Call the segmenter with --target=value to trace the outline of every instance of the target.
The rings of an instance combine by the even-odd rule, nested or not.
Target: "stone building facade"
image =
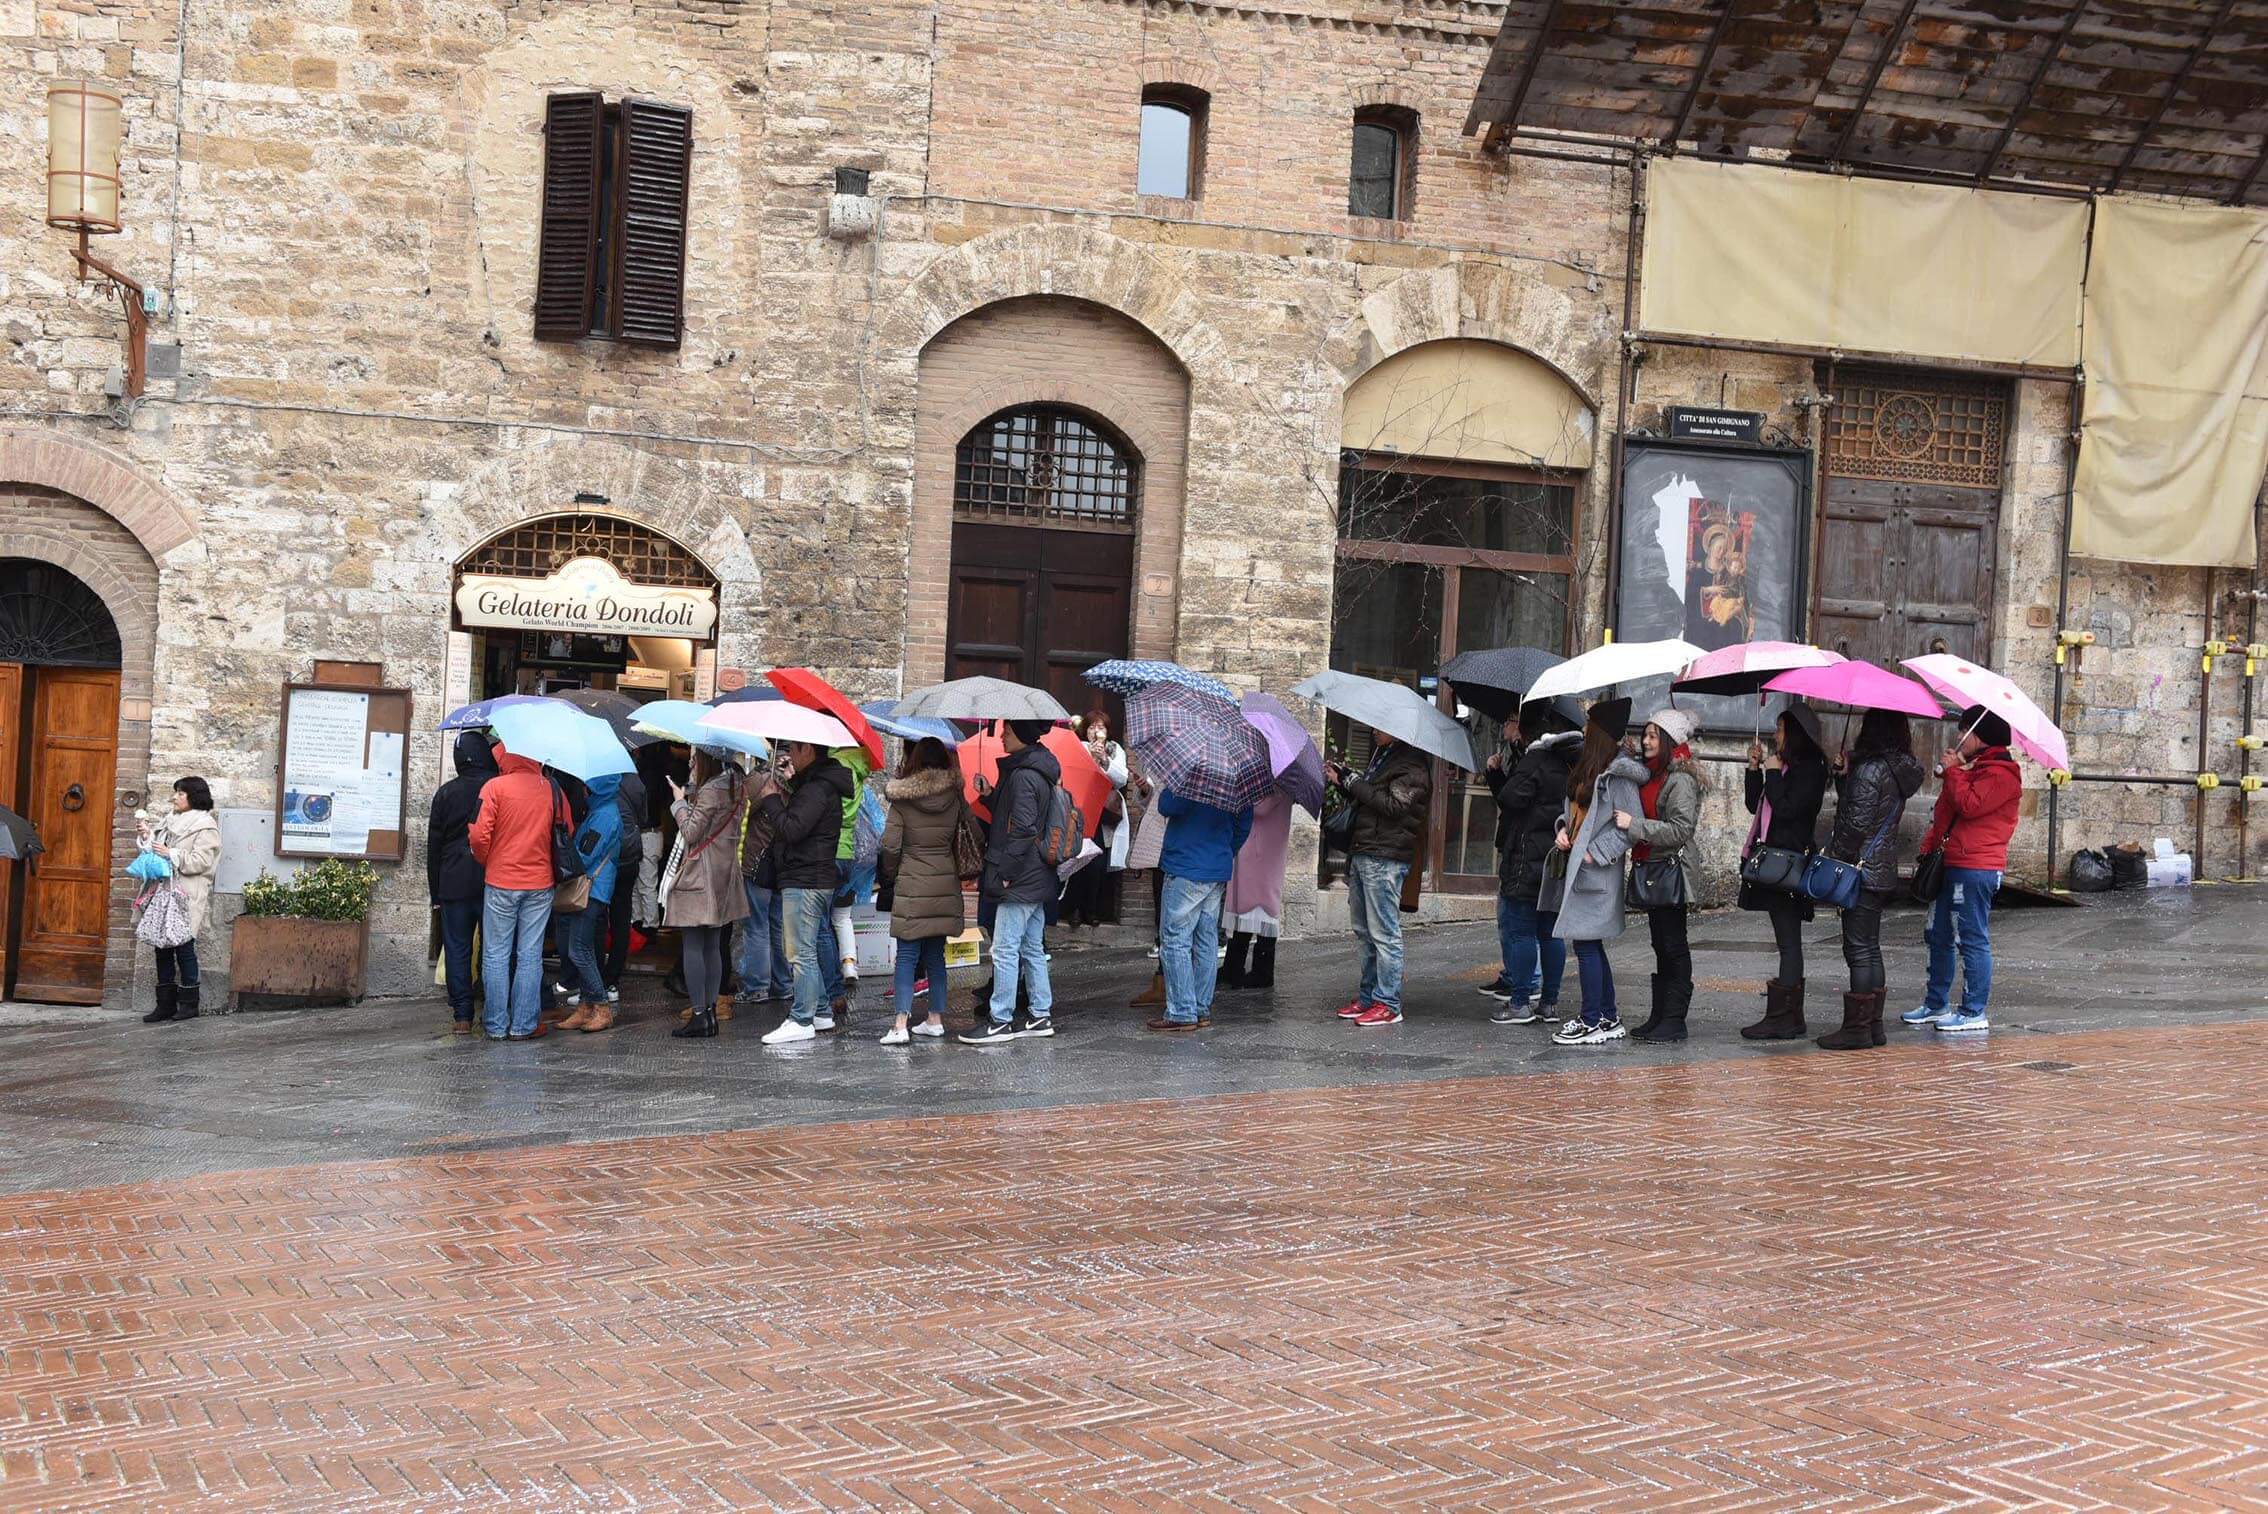
[[[417,702],[409,759],[414,815],[441,771],[454,572],[473,551],[531,518],[579,508],[635,523],[688,549],[718,584],[717,665],[809,664],[864,698],[891,694],[945,670],[957,443],[997,411],[1048,404],[1096,418],[1139,457],[1144,483],[1129,594],[1129,646],[1278,692],[1331,661],[1347,395],[1387,358],[1448,341],[1512,349],[1559,389],[1548,430],[1579,433],[1589,456],[1546,471],[1571,500],[1569,635],[1589,646],[1606,622],[1606,544],[1630,175],[1583,165],[1487,155],[1459,130],[1501,9],[1475,0],[1326,0],[1274,8],[1136,0],[873,0],[825,9],[740,0],[282,0],[185,8],[152,0],[0,0],[0,54],[21,86],[0,109],[0,172],[25,210],[0,227],[0,525],[9,555],[63,563],[100,591],[123,633],[117,806],[187,770],[207,774],[224,811],[274,806],[279,689],[323,659],[376,663]],[[583,89],[691,110],[683,340],[676,348],[533,339],[547,96]],[[2195,647],[2242,615],[2240,575],[2083,564],[2066,623],[2097,630],[2066,712],[2086,767],[2233,771],[2238,676],[2224,664],[2201,753]],[[115,303],[74,279],[65,239],[30,212],[44,166],[43,84],[70,75],[109,81],[126,97],[125,230],[104,252],[154,291],[152,383],[138,403],[105,396],[120,336]],[[2011,386],[1990,655],[2045,698],[2067,429],[2065,388],[2031,379]],[[1737,403],[1799,443],[1815,439],[1821,376],[1807,359],[1660,347],[1639,367],[1628,425],[1653,430],[1668,403]],[[408,992],[429,980],[425,893],[415,865],[388,870],[373,924],[372,991]],[[2065,795],[2067,844],[2192,832],[2187,795],[2104,785]],[[1194,198],[1137,192],[1144,91],[1202,105],[1202,173]],[[1392,122],[1405,147],[1396,217],[1349,214],[1349,132],[1358,118]],[[1343,919],[1343,900],[1314,884],[1312,829],[1296,835],[1289,929]],[[838,170],[865,173],[872,230],[831,236]],[[112,902],[106,1002],[133,997],[123,893]],[[2211,873],[2250,871],[2221,834],[2240,799],[2209,795]],[[1716,786],[1721,853],[1732,848],[1729,781]],[[2044,835],[2029,819],[2018,852],[2040,873]],[[1479,895],[1437,898],[1432,910],[1485,908]]]

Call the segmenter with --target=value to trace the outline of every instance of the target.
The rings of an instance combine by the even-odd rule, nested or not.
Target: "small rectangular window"
[[[1353,125],[1348,207],[1349,215],[1378,219],[1405,219],[1408,214],[1411,145],[1414,140],[1414,118],[1406,111],[1377,110],[1358,115]]]
[[[1167,85],[1145,88],[1141,100],[1137,190],[1140,195],[1179,199],[1199,198],[1208,99],[1202,91]]]
[[[673,348],[681,342],[691,146],[690,110],[634,98],[609,106],[594,92],[550,96],[546,103],[545,152],[534,333],[539,341],[572,341],[597,336]]]

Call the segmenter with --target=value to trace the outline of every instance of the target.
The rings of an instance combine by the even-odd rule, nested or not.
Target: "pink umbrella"
[[[2068,770],[2071,764],[2066,740],[2056,724],[2008,678],[1949,654],[1932,654],[1903,660],[1904,665],[1958,709],[1978,705],[2006,719],[2018,748],[2051,770]]]
[[[1796,668],[1775,676],[1763,685],[1764,691],[1798,694],[1815,701],[1864,710],[1882,709],[1933,720],[1942,719],[1943,711],[1929,690],[1912,680],[1870,663],[1844,660],[1833,665]]]
[[[1791,669],[1826,667],[1844,663],[1842,655],[1806,644],[1767,640],[1741,643],[1708,653],[1691,663],[1673,685],[1676,691],[1700,694],[1733,695],[1760,693],[1774,675]]]

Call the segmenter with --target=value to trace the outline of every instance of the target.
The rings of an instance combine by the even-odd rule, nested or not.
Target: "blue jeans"
[[[1038,903],[1000,902],[993,927],[994,976],[990,1004],[991,1020],[1003,1026],[1013,1021],[1020,969],[1029,991],[1029,1016],[1034,1024],[1049,1019],[1052,1007],[1052,993],[1044,947],[1046,905]]]
[[[1604,943],[1599,941],[1577,940],[1571,943],[1577,963],[1583,1002],[1581,1015],[1584,1025],[1594,1025],[1619,1019],[1614,982]]]
[[[1360,948],[1361,977],[1359,995],[1362,1002],[1398,1010],[1401,1004],[1404,959],[1399,903],[1410,864],[1370,854],[1355,854],[1349,859],[1349,916]]]
[[[489,1036],[526,1036],[536,1029],[543,1004],[542,958],[552,899],[552,889],[507,890],[489,886],[484,895],[482,971],[485,997],[483,1027]]]
[[[1985,1012],[1989,1006],[1992,972],[1989,914],[2003,875],[1996,871],[1948,868],[1925,930],[1930,959],[1924,1005],[1939,1012],[1949,1007],[1957,951],[1963,977],[1962,1012]]]
[[[1160,960],[1166,994],[1165,1019],[1180,1024],[1193,1024],[1208,1013],[1214,998],[1218,964],[1219,924],[1226,882],[1206,882],[1168,874],[1164,876],[1159,911]]]
[[[790,1014],[797,1023],[809,1025],[832,1002],[821,962],[833,959],[824,937],[829,933],[832,889],[788,888],[779,891],[784,918],[783,941],[793,963],[793,998]]]
[[[582,1003],[605,1003],[606,988],[599,960],[598,944],[599,928],[609,915],[609,903],[593,898],[582,912],[565,916],[564,953],[566,968],[565,981],[577,990]]]
[[[896,944],[894,975],[894,1004],[896,1013],[907,1017],[909,1024],[919,1023],[933,1012],[942,1019],[948,981],[946,958],[946,937],[938,936],[915,940],[899,940]],[[928,984],[925,1008],[917,1012],[913,1007],[915,984],[925,978]]]
[[[846,996],[847,985],[841,962],[840,937],[836,928],[830,895],[830,906],[821,918],[818,929],[818,946],[824,991],[830,1004],[835,1000]]]
[[[448,1000],[455,1020],[470,1021],[475,1017],[473,941],[484,911],[484,899],[441,901],[439,908],[443,945],[444,975]]]
[[[751,912],[739,925],[737,964],[742,993],[749,997],[789,998],[793,989],[793,963],[783,947],[783,907],[779,890],[764,888],[744,877],[744,890]]]
[[[1566,956],[1566,943],[1553,936],[1557,912],[1539,912],[1532,901],[1517,901],[1500,895],[1496,906],[1502,965],[1499,983],[1510,990],[1512,1003],[1521,1003],[1541,993],[1541,1003],[1549,1007],[1558,1003]]]

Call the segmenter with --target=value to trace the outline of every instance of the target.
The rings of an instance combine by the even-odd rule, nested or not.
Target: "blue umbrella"
[[[735,703],[784,700],[785,696],[780,690],[768,683],[746,685],[738,690],[721,693],[707,702],[710,707],[718,707]]]
[[[1117,659],[1099,663],[1081,675],[1094,687],[1123,696],[1130,696],[1145,688],[1161,683],[1179,685],[1234,703],[1236,694],[1221,680],[1170,661],[1149,659],[1138,660]]]
[[[558,703],[545,696],[531,696],[514,694],[477,701],[461,706],[449,713],[440,726],[440,730],[483,729],[492,725],[494,711],[520,706]]]
[[[585,781],[608,775],[630,774],[636,770],[629,754],[606,721],[555,701],[541,700],[497,710],[491,724],[507,752],[546,765]]]
[[[692,701],[670,699],[652,701],[640,707],[632,721],[637,727],[660,734],[669,740],[692,746],[707,746],[743,752],[761,759],[769,757],[769,745],[763,738],[752,733],[700,726],[699,722],[714,712],[710,705]]]
[[[950,749],[958,746],[962,738],[960,731],[947,720],[921,716],[897,717],[891,714],[896,701],[885,699],[864,703],[859,707],[876,730],[908,742],[914,742],[927,737],[937,738]]]

